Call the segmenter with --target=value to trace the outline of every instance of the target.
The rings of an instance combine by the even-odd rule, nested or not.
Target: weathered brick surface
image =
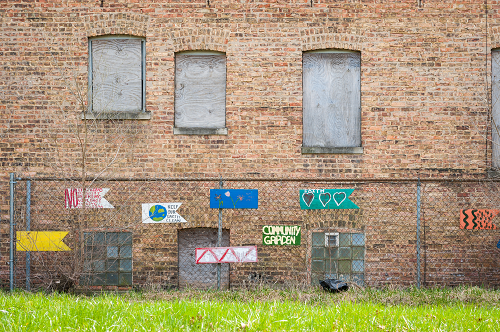
[[[153,113],[150,121],[102,121],[91,125],[91,139],[86,166],[89,173],[109,176],[162,178],[179,176],[258,175],[266,177],[391,178],[415,177],[419,170],[434,177],[483,177],[490,166],[489,123],[490,49],[500,47],[500,2],[489,0],[487,17],[483,1],[424,1],[420,8],[414,0],[389,2],[314,0],[233,1],[229,0],[194,1],[50,0],[9,0],[0,3],[0,53],[2,60],[0,76],[0,206],[2,245],[0,264],[4,265],[8,256],[5,251],[8,216],[8,172],[15,172],[24,176],[76,176],[81,174],[81,152],[76,134],[81,109],[78,99],[69,91],[77,84],[82,87],[81,102],[86,103],[88,37],[105,34],[122,34],[146,37],[147,110]],[[302,155],[302,51],[325,48],[342,48],[361,52],[362,155]],[[226,136],[199,136],[173,135],[175,52],[185,50],[213,50],[225,52],[227,57]]]

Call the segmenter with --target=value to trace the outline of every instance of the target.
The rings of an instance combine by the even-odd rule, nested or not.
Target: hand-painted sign
[[[292,226],[274,225],[269,226],[263,226],[263,245],[301,245],[301,226]]]
[[[196,264],[223,263],[250,262],[258,262],[257,253],[257,246],[248,246],[246,247],[223,247],[201,248],[196,248],[195,251],[196,260]]]
[[[142,205],[142,223],[176,223],[187,222],[183,217],[179,215],[176,211],[181,205],[183,203],[147,203]]]
[[[496,225],[492,223],[492,219],[500,212],[500,210],[490,209],[465,209],[460,211],[460,229],[478,229],[491,230],[498,229]]]
[[[243,189],[210,189],[210,208],[240,209],[258,209],[258,190],[254,189],[247,190]]]
[[[359,207],[348,198],[352,193],[355,189],[307,189],[305,190],[300,190],[300,203],[301,209],[359,209]]]
[[[19,231],[15,233],[17,238],[16,245],[16,251],[69,251],[71,250],[66,244],[62,242],[63,238],[69,233],[66,231]]]
[[[108,188],[90,188],[85,190],[86,194],[85,207],[88,208],[115,208],[103,197],[110,189]],[[66,188],[65,191],[65,204],[66,208],[83,208],[83,188]]]

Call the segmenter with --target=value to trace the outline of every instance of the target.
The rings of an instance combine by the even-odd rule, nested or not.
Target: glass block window
[[[132,285],[132,233],[128,232],[86,232],[84,235],[84,267],[81,279],[81,285],[107,286],[109,285],[124,286],[128,286]]]
[[[311,264],[312,285],[318,285],[319,280],[330,279],[337,279],[348,282],[354,282],[360,285],[364,285],[364,272],[365,238],[363,233],[343,233],[321,232],[312,232],[312,239]]]

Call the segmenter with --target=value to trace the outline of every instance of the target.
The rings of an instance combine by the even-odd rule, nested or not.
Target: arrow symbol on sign
[[[115,208],[103,196],[111,189],[107,188],[89,188],[85,190],[85,208]],[[83,208],[83,188],[67,188],[65,191],[65,204],[66,208]]]
[[[69,233],[65,231],[19,231],[15,233],[17,237],[16,246],[16,251],[69,251],[71,250],[66,244],[62,242],[63,238]]]

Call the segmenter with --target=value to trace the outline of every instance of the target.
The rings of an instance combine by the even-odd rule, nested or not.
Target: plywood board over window
[[[107,114],[121,114],[126,118],[125,114],[143,113],[145,106],[145,58],[144,39],[135,37],[123,36],[106,36],[89,39],[90,67],[90,71],[89,76],[91,97],[90,95],[91,116],[105,116]]]
[[[226,86],[226,59],[225,54],[217,52],[184,52],[176,54],[175,89],[175,128],[203,128],[216,129],[225,127],[225,108]]]
[[[493,49],[492,52],[492,119],[492,166],[496,168],[500,168],[500,49]]]
[[[179,279],[179,288],[183,288],[188,287],[202,289],[217,288],[217,264],[196,264],[195,251],[196,248],[217,247],[218,231],[216,228],[189,228],[178,230],[178,257]],[[221,287],[225,289],[229,288],[229,264],[221,264]],[[230,237],[229,230],[225,229],[222,232],[222,237],[220,246],[225,247],[230,246]]]
[[[361,146],[360,57],[360,52],[334,50],[307,52],[303,54],[303,147],[331,148],[352,148]]]

